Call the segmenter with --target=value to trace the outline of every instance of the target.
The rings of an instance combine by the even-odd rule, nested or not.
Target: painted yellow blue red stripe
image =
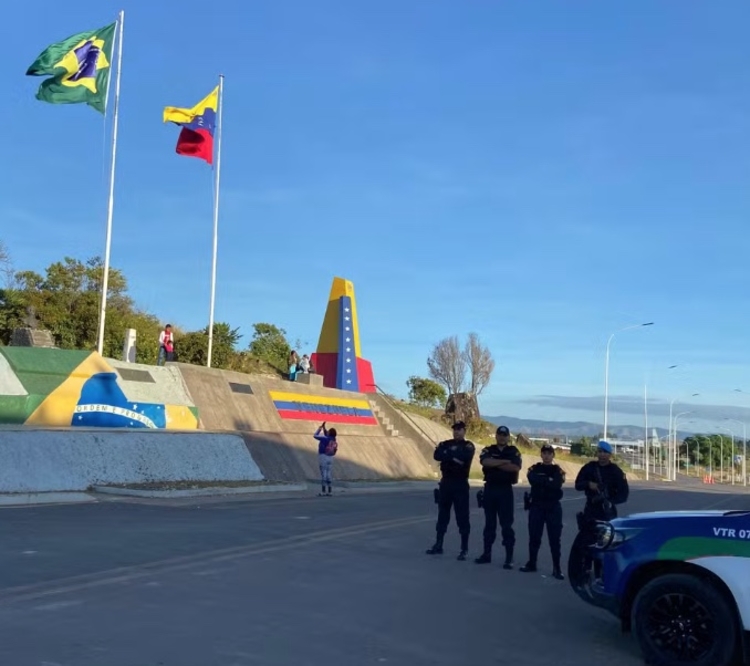
[[[317,396],[287,392],[269,391],[269,395],[282,419],[291,419],[362,425],[378,425],[378,421],[374,415],[367,400]]]

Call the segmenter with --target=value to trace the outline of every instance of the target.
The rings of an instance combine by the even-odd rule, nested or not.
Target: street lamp
[[[723,478],[724,461],[723,454],[723,437],[721,441],[720,458],[721,456],[720,473],[722,480]],[[725,430],[730,433],[731,437],[732,456],[733,458],[734,446],[734,432],[730,429],[723,426],[719,426],[720,429]],[[734,484],[734,474],[732,474],[732,484]]]
[[[743,485],[747,487],[747,450],[746,429],[745,424],[746,423],[742,422],[743,428],[743,463],[742,467],[743,473]],[[734,389],[735,392],[744,393],[741,389]]]
[[[604,408],[604,428],[603,439],[607,440],[608,416],[608,394],[609,372],[609,368],[610,346],[613,339],[617,333],[623,332],[629,330],[648,326],[652,326],[654,322],[645,323],[627,326],[614,332],[609,336],[606,347],[605,362],[605,385]]]
[[[668,466],[669,472],[668,479],[673,473],[675,477],[669,480],[676,480],[677,472],[676,457],[676,453],[675,449],[676,445],[676,432],[673,426],[673,420],[672,416],[673,406],[680,396],[677,396],[671,400],[670,405],[669,419],[670,435],[670,445],[667,450],[668,454]],[[695,397],[701,395],[698,393],[693,393],[690,397]],[[672,458],[674,454],[674,461]]]
[[[677,481],[678,461],[678,454],[676,442],[676,426],[678,418],[681,416],[693,413],[693,410],[679,412],[674,418],[675,433],[674,438],[674,468],[673,470],[674,474],[674,478],[671,480]]]
[[[643,455],[645,466],[645,470],[646,472],[645,477],[648,482],[649,478],[650,448],[650,439],[648,431],[648,393],[647,389],[648,381],[648,374],[644,383],[644,423],[645,435]],[[671,370],[677,368],[679,364],[674,364],[667,367],[667,370]]]

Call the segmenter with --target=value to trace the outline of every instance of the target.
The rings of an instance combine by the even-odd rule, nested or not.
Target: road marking
[[[103,586],[129,582],[159,573],[169,573],[186,570],[211,563],[230,561],[264,553],[276,552],[372,532],[398,528],[433,521],[435,517],[422,515],[337,528],[272,540],[262,543],[222,549],[130,566],[64,578],[39,584],[34,584],[0,589],[0,606],[30,600]]]
[[[82,604],[82,601],[62,601],[58,602],[55,602],[35,607],[34,610],[41,611],[54,611]]]

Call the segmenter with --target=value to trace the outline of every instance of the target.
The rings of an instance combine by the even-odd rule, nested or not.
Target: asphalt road
[[[549,554],[542,555],[540,575],[502,570],[500,561],[484,567],[454,559],[459,541],[452,523],[445,556],[430,559],[423,551],[432,544],[435,514],[430,485],[425,491],[349,493],[331,498],[305,497],[243,500],[107,501],[92,505],[40,507],[0,510],[3,537],[0,543],[0,663],[16,666],[330,666],[443,666],[513,663],[519,665],[602,663],[624,666],[641,664],[633,639],[620,633],[616,619],[579,601],[567,584],[549,577]],[[625,513],[658,509],[741,508],[750,500],[725,488],[693,486],[682,490],[635,486]],[[567,498],[564,548],[569,549],[580,499]],[[526,560],[525,513],[517,508],[518,567]],[[480,550],[482,520],[476,507],[472,516],[472,557]]]

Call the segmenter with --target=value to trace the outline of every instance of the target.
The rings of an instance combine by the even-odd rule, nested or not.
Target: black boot
[[[435,544],[431,548],[426,551],[426,554],[431,555],[436,555],[443,554],[443,535],[438,535]]]
[[[327,492],[328,496],[331,496],[332,494],[332,486],[330,485],[328,485]]]
[[[552,575],[555,579],[564,581],[565,577],[562,573],[560,564],[559,560],[554,562],[553,563],[553,571]]]
[[[506,555],[505,562],[502,567],[507,570],[513,569],[513,559],[514,549],[511,545],[511,547],[506,547]]]
[[[525,572],[536,572],[537,570],[538,548],[530,548],[529,557],[528,561],[524,566],[520,568],[520,571]]]
[[[484,564],[491,563],[492,560],[491,551],[485,550],[481,556],[475,559],[475,563],[480,564]]]
[[[457,559],[460,561],[465,561],[467,557],[468,551],[468,535],[461,535],[461,549]]]

